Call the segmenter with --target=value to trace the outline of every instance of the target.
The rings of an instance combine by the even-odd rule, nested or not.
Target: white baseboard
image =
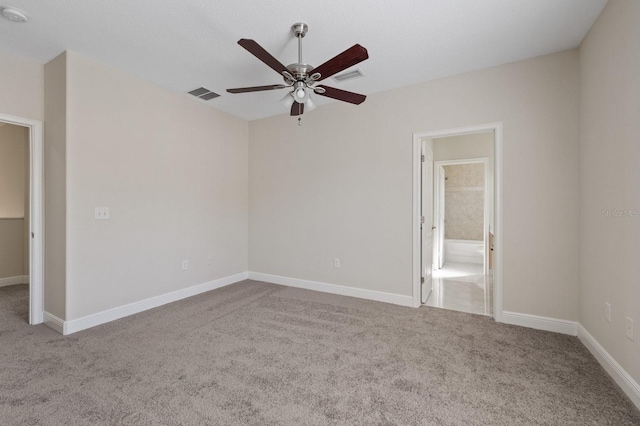
[[[248,279],[248,273],[244,272],[190,287],[150,298],[100,312],[80,318],[67,321],[63,321],[56,317],[45,312],[45,323],[55,329],[66,335],[90,328],[157,307],[206,292]]]
[[[578,325],[578,337],[584,345],[593,355],[613,379],[621,388],[626,395],[628,396],[638,409],[640,409],[640,386],[618,363],[600,344],[582,325]]]
[[[43,314],[44,320],[44,324],[48,326],[54,330],[64,335],[65,335],[65,324],[63,320],[54,315],[50,313],[45,311]]]
[[[503,311],[500,317],[500,322],[508,324],[521,326],[541,330],[576,336],[578,331],[578,322],[546,317],[519,313],[506,311]]]
[[[29,275],[25,275],[21,276],[17,276],[4,278],[0,278],[0,287],[1,287],[20,284],[28,284],[29,282]]]
[[[273,275],[254,272],[248,272],[249,279],[287,286],[334,294],[353,297],[411,307],[413,306],[413,297],[396,294],[345,286],[280,276]]]

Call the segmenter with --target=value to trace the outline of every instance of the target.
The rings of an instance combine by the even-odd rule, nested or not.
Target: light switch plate
[[[108,220],[109,218],[109,207],[96,207],[95,210],[95,219],[98,220]]]

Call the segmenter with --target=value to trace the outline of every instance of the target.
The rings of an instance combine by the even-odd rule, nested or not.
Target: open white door
[[[421,304],[426,302],[432,290],[433,250],[434,241],[433,222],[433,140],[422,140],[421,186],[421,271]]]
[[[436,239],[437,243],[436,254],[436,264],[439,269],[443,267],[445,259],[444,252],[445,230],[445,172],[443,166],[437,166],[437,176],[436,183],[437,181],[436,202],[437,207],[436,216]]]

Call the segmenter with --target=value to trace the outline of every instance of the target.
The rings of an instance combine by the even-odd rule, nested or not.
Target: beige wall
[[[59,56],[44,66],[45,96],[45,111],[47,119],[45,125],[44,146],[45,214],[44,212],[45,226],[45,310],[61,319],[66,319],[66,210],[66,172],[67,78],[66,53]]]
[[[28,129],[24,127],[8,124],[0,125],[0,218],[24,218],[25,214],[25,191],[28,186],[25,180],[25,158],[28,158]]]
[[[433,149],[434,155],[434,161],[456,160],[474,158],[488,158],[492,161],[493,157],[494,143],[494,136],[493,132],[484,132],[465,135],[434,139]]]
[[[30,119],[40,120],[44,120],[44,80],[43,76],[44,72],[42,65],[32,60],[19,57],[0,52],[0,95],[0,113],[12,115]]]
[[[24,142],[25,152],[23,161],[24,176],[23,174],[24,188],[23,201],[24,207],[23,238],[23,274],[28,276],[30,272],[30,207],[31,203],[30,196],[30,173],[31,169],[30,146],[30,132],[26,127],[24,130]]]
[[[484,241],[484,211],[485,169],[483,163],[469,163],[443,166],[445,175],[445,239],[473,240]]]
[[[0,218],[0,279],[12,277],[17,277],[25,275],[23,264],[24,260],[23,256],[24,250],[24,219],[4,219]]]
[[[580,322],[635,380],[640,383],[640,237],[640,2],[633,0],[611,0],[587,35],[580,47],[580,224],[581,249],[580,270]],[[631,317],[635,322],[635,342],[625,338],[625,317]],[[611,302],[611,323],[606,322],[604,318],[605,301]],[[623,211],[632,211],[628,217]]]
[[[573,50],[372,95],[360,106],[338,103],[321,107],[303,116],[302,126],[297,126],[295,119],[284,115],[250,123],[250,247],[249,266],[252,271],[408,295],[412,292],[412,134],[491,122],[504,122],[504,310],[571,320],[578,319],[578,224],[576,218],[578,206],[578,82],[577,50]],[[341,268],[333,268],[333,257],[342,258]]]
[[[248,247],[248,123],[212,109],[187,96],[173,93],[72,52],[67,52],[66,223],[67,266],[66,271],[66,319],[70,320],[231,275],[247,271]],[[110,220],[94,220],[94,207],[110,207]],[[189,260],[189,270],[181,270],[181,260]],[[206,263],[210,254],[213,258],[212,264]]]
[[[24,215],[28,210],[28,163],[29,153],[27,128],[3,123],[0,127],[0,278],[14,277],[28,275],[28,247],[25,240],[28,227],[28,215]]]
[[[491,231],[495,230],[494,197],[495,193],[494,170],[495,167],[494,162],[494,131],[439,138],[433,140],[434,161],[461,160],[475,158],[487,158],[488,191],[489,213],[489,226]]]

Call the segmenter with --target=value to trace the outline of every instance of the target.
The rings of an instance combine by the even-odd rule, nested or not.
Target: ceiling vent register
[[[358,69],[356,69],[356,70],[337,75],[333,76],[333,80],[339,83],[349,80],[359,78],[364,76],[364,74]]]
[[[198,88],[188,92],[188,93],[194,96],[204,100],[206,101],[219,97],[220,95],[210,90],[203,87]]]

